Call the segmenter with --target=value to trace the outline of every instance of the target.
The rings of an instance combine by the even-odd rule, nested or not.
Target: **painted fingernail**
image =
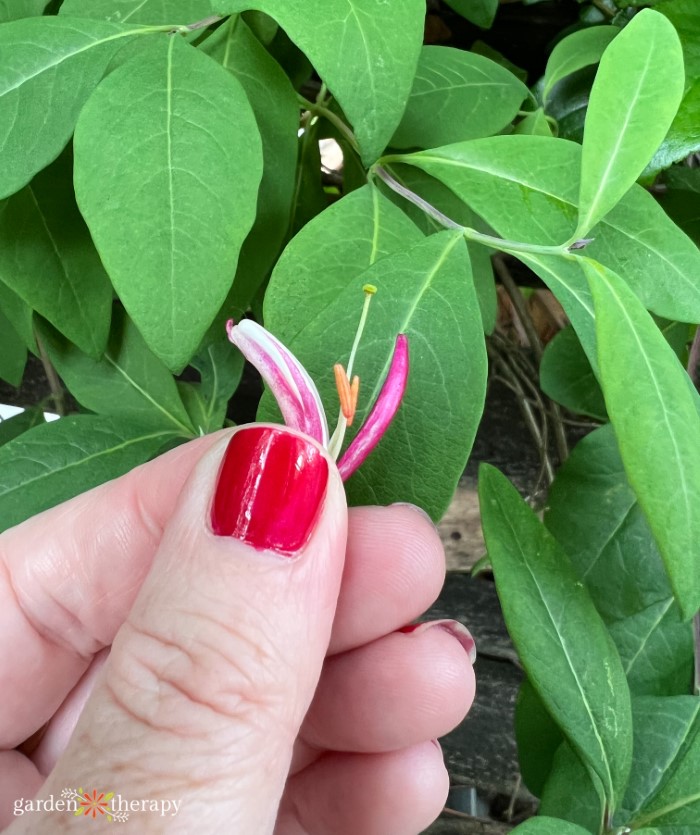
[[[397,631],[401,633],[415,633],[422,632],[434,627],[440,628],[447,632],[457,639],[468,654],[472,665],[475,663],[477,655],[475,642],[469,630],[462,624],[457,621],[449,619],[443,619],[404,626]]]
[[[295,554],[308,540],[320,513],[328,481],[328,464],[320,449],[303,438],[281,429],[261,426],[254,426],[237,431],[232,437],[223,458],[217,480],[211,512],[211,528],[216,535],[233,537],[259,550],[271,550],[287,555]]]

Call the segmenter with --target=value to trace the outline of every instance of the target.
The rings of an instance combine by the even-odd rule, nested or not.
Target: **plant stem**
[[[40,358],[48,381],[55,410],[61,416],[66,415],[65,398],[65,394],[59,378],[49,358],[42,340],[36,331],[35,336]]]
[[[194,31],[205,28],[224,19],[224,16],[217,15],[215,14],[185,26],[186,30],[190,31]]]
[[[551,246],[531,244],[508,240],[484,234],[456,222],[440,211],[430,203],[396,180],[384,165],[375,164],[369,173],[375,175],[396,193],[408,200],[446,228],[460,230],[466,239],[482,244],[490,248],[511,253],[523,252],[523,253],[565,256],[569,255],[565,245]]]
[[[347,140],[355,151],[359,154],[359,148],[356,137],[353,132],[345,122],[336,114],[323,104],[311,102],[302,96],[298,95],[298,100],[302,107],[317,116],[323,117],[333,125]]]

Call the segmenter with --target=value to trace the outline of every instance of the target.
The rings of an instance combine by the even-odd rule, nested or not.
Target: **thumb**
[[[315,690],[330,635],[341,577],[346,538],[345,493],[337,470],[325,451],[304,436],[279,427],[257,425],[241,428],[206,454],[186,484],[152,566],[128,618],[116,636],[110,656],[64,754],[42,792],[59,794],[66,786],[115,793],[110,808],[127,810],[143,832],[229,831],[271,834],[290,764],[294,741]],[[140,804],[137,811],[132,801],[157,801],[162,805]]]

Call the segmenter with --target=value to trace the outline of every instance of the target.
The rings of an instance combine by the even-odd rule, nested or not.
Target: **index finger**
[[[95,653],[110,644],[129,610],[148,570],[181,489],[196,462],[221,434],[217,433],[191,441],[113,481],[106,483],[0,534],[0,689],[4,701],[0,722],[0,748],[14,748],[50,718],[86,670]]]

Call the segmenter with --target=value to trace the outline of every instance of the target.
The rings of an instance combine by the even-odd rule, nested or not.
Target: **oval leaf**
[[[75,135],[75,185],[77,199],[113,283],[126,308],[152,350],[172,369],[179,371],[193,354],[231,286],[240,247],[254,220],[262,165],[261,142],[252,110],[238,81],[210,58],[173,36],[159,37],[137,56],[114,71],[92,96],[80,116]]]
[[[638,698],[633,703],[635,734],[634,738],[635,766],[619,817],[633,827],[635,832],[643,826],[659,827],[661,833],[695,833],[700,815],[700,698],[688,695],[671,698]]]
[[[0,447],[0,532],[38,513],[97,485],[123,474],[152,457],[173,438],[174,433],[144,429],[131,421],[109,417],[79,415],[40,425]]]
[[[680,610],[674,600],[661,557],[646,520],[626,477],[612,426],[608,424],[582,439],[557,474],[549,493],[545,524],[571,557],[575,568],[584,581],[619,650],[631,690],[635,694],[675,695],[688,692],[692,676],[693,646],[691,625],[682,623]]]
[[[387,370],[397,333],[405,333],[409,339],[410,371],[406,393],[397,415],[380,444],[357,473],[346,484],[351,504],[384,504],[402,500],[420,505],[435,519],[439,519],[448,506],[465,465],[483,409],[486,377],[486,359],[480,313],[471,278],[468,251],[459,232],[440,232],[407,249],[388,256],[348,282],[347,274],[331,285],[322,260],[317,262],[317,278],[325,293],[308,297],[301,331],[294,320],[289,330],[299,331],[290,342],[284,330],[274,332],[295,352],[315,380],[332,423],[339,407],[331,368],[335,362],[347,362],[360,314],[363,284],[372,283],[378,287],[355,361],[355,370],[361,379],[359,410],[348,440],[356,433],[376,398]]]
[[[582,29],[567,36],[557,43],[548,59],[544,77],[544,84],[542,93],[543,99],[547,100],[549,92],[558,81],[580,69],[598,62],[606,48],[621,30],[616,26],[609,26],[603,25]]]
[[[48,4],[50,0],[0,0],[0,23],[3,23],[14,20],[42,15],[44,10]]]
[[[600,376],[608,413],[614,427],[627,476],[645,514],[660,550],[675,594],[685,618],[691,618],[700,608],[700,555],[696,546],[700,539],[700,417],[685,373],[672,349],[634,294],[616,274],[590,259],[583,259],[594,300]],[[634,401],[630,400],[629,379],[634,380]]]
[[[202,44],[202,49],[236,77],[245,91],[254,112],[262,140],[264,167],[258,196],[257,215],[253,226],[242,247],[235,279],[226,307],[228,311],[244,311],[272,268],[288,230],[297,164],[297,133],[299,125],[299,106],[296,94],[286,74],[253,34],[241,17],[237,15],[219,28]]]
[[[316,13],[310,14],[308,3],[303,0],[212,0],[213,9],[220,13],[235,13],[256,8],[277,20],[292,41],[306,54],[343,109],[353,126],[366,164],[374,162],[388,143],[399,122],[410,91],[422,44],[425,13],[425,0],[404,0],[400,3],[379,3],[374,0],[326,0]]]
[[[304,327],[309,318],[309,309],[317,316],[336,299],[337,293],[373,264],[390,254],[420,241],[423,236],[406,215],[376,189],[367,185],[340,199],[304,226],[286,247],[275,267],[265,295],[264,314],[266,327],[286,343],[291,341]]]
[[[465,142],[404,156],[398,155],[385,158],[419,167],[443,182],[505,239],[551,245],[560,244],[572,235],[577,211],[577,177],[581,162],[581,147],[574,142],[538,136],[500,136]],[[590,233],[594,239],[585,252],[620,274],[648,307],[660,316],[690,322],[700,321],[700,286],[696,278],[700,271],[700,252],[690,239],[672,222],[650,194],[639,186],[634,186],[619,203]],[[550,262],[554,256],[541,256]]]
[[[23,189],[0,205],[0,278],[28,305],[42,315],[90,356],[97,358],[104,351],[109,331],[113,292],[108,278],[74,199],[72,161],[69,153],[64,153],[56,162],[40,173]]]
[[[60,153],[72,134],[81,108],[101,78],[112,57],[135,30],[106,22],[67,19],[48,16],[24,19],[0,26],[0,180],[0,199],[16,192]]]
[[[466,19],[474,23],[482,28],[489,28],[492,24],[498,9],[499,0],[446,0],[447,5],[456,11]]]
[[[46,342],[53,363],[71,393],[82,406],[97,413],[132,419],[142,425],[177,432],[185,437],[194,436],[194,428],[180,399],[173,376],[163,363],[149,350],[137,329],[123,312],[117,309],[108,347],[101,359],[96,362],[66,341],[47,333]]]
[[[106,20],[117,23],[175,25],[191,24],[211,15],[211,0],[179,0],[175,3],[170,0],[64,0],[59,11],[59,15],[83,18],[93,18]]]
[[[539,817],[529,819],[512,830],[511,835],[590,835],[590,831],[579,826],[557,818],[537,816]]]
[[[683,55],[679,38],[672,24],[660,13],[648,9],[639,12],[610,45],[603,55],[590,95],[584,131],[579,207],[580,215],[575,238],[581,238],[605,215],[610,211],[635,182],[664,138],[678,110],[684,91]]]
[[[397,148],[415,147],[428,148],[497,133],[514,119],[528,91],[524,84],[509,71],[488,58],[458,49],[439,46],[423,46],[410,96],[401,122],[390,143]]]
[[[607,420],[603,396],[594,372],[578,337],[572,327],[565,327],[546,346],[540,365],[540,386],[545,394],[571,411],[601,420]]]
[[[529,678],[551,716],[558,724],[580,757],[601,781],[609,807],[615,808],[625,787],[631,763],[632,747],[632,728],[630,695],[618,653],[589,595],[562,549],[504,476],[493,467],[482,465],[479,474],[479,491],[483,530],[507,626]]]
[[[1,308],[0,311],[0,378],[8,382],[13,386],[18,387],[22,379],[27,357],[26,347]]]

